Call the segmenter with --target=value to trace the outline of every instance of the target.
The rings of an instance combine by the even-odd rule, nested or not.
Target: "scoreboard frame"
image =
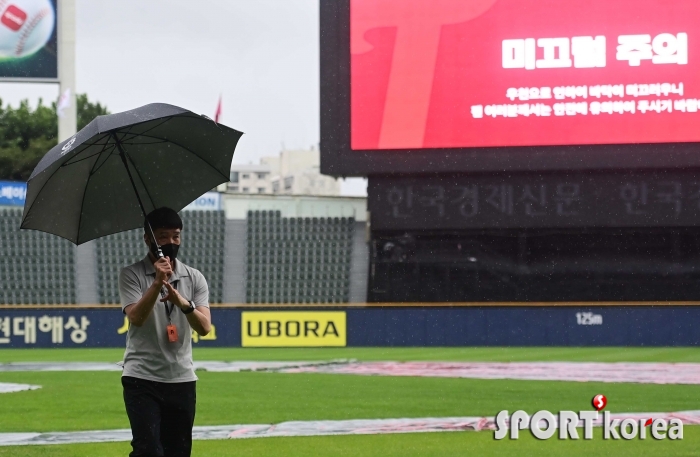
[[[696,143],[660,143],[493,147],[373,150],[355,150],[351,149],[350,62],[350,0],[320,0],[320,91],[321,173],[337,177],[405,174],[477,173],[539,171],[675,169],[700,167],[700,146]]]

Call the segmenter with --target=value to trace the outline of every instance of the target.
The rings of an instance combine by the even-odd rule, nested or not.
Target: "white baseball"
[[[43,47],[48,41],[53,33],[56,13],[50,0],[0,0],[0,58],[18,58],[32,55]]]

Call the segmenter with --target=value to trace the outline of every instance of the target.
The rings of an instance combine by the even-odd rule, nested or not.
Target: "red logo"
[[[0,18],[0,22],[9,28],[14,31],[18,31],[22,27],[26,20],[27,16],[25,12],[14,5],[9,5]]]
[[[597,394],[592,400],[592,404],[594,408],[598,411],[600,411],[605,408],[607,404],[607,400],[605,396],[601,394]]]

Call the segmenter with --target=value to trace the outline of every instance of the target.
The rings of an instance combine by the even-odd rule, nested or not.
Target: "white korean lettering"
[[[36,343],[36,318],[28,316],[26,317],[17,317],[13,318],[12,322],[13,326],[12,331],[14,336],[24,336],[24,340],[26,344],[32,344]]]
[[[77,322],[75,317],[71,316],[68,320],[64,327],[66,329],[73,329],[70,335],[72,341],[77,344],[81,344],[85,342],[87,338],[87,334],[86,329],[89,326],[90,322],[84,315],[81,318],[80,326]]]
[[[584,37],[573,37],[571,41],[572,47],[572,54],[574,57],[574,68],[600,68],[606,66],[606,38],[603,36],[597,36],[594,38],[589,35]]]
[[[568,38],[542,38],[537,40],[537,45],[543,48],[544,52],[544,58],[536,60],[536,68],[567,68],[572,66],[572,62],[570,56],[570,42]]]
[[[57,344],[63,343],[63,316],[52,316],[44,315],[39,318],[38,323],[38,327],[40,331],[45,332],[51,332],[52,343]]]
[[[555,116],[564,116],[566,113],[566,104],[562,103],[554,103],[553,108]]]
[[[641,66],[641,60],[651,60],[653,56],[652,52],[651,37],[650,35],[623,35],[618,37],[618,42],[616,58],[621,61],[626,60],[628,61],[630,66]]]
[[[4,318],[0,318],[0,335],[4,335],[0,337],[0,344],[6,344],[10,343],[11,329],[10,324],[10,320],[9,316]]]
[[[663,33],[656,36],[652,42],[652,48],[655,54],[652,59],[653,64],[671,64],[686,65],[688,62],[688,37],[686,33],[679,33],[675,36],[669,33]]]
[[[503,40],[502,45],[502,66],[506,69],[513,69],[522,68],[530,70],[535,70],[535,58],[536,52],[535,41],[532,37],[527,39],[523,39]]]

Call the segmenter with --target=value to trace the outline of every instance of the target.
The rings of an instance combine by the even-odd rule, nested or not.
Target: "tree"
[[[106,106],[102,106],[99,102],[95,103],[91,103],[88,99],[87,94],[76,94],[77,112],[77,129],[80,130],[83,128],[97,116],[109,114]]]
[[[47,107],[40,98],[37,108],[32,110],[27,99],[22,101],[17,109],[3,105],[0,99],[0,179],[26,181],[44,154],[57,144],[58,121],[56,113],[56,102]],[[93,103],[89,101],[86,94],[77,94],[78,129],[81,129],[95,117],[99,115],[109,114],[107,108],[98,103]]]

